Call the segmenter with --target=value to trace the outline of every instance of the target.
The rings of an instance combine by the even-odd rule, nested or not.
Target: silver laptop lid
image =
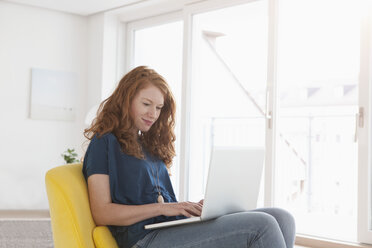
[[[212,152],[205,195],[205,199],[201,219],[205,220],[215,218],[227,214],[251,210],[256,208],[260,186],[261,177],[264,161],[264,148],[260,147],[215,147]]]

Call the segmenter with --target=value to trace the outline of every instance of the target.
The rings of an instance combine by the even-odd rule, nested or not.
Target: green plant
[[[75,149],[68,149],[63,153],[61,155],[64,159],[67,165],[68,164],[72,163],[76,163],[80,162],[78,158],[77,160],[78,155],[75,151]]]

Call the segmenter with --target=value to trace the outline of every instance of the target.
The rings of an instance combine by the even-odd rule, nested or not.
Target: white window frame
[[[358,169],[358,201],[357,238],[359,242],[372,244],[372,222],[371,211],[372,206],[371,175],[371,163],[372,141],[371,122],[372,86],[372,34],[372,14],[370,13],[363,18],[361,25],[361,37],[360,60],[359,98],[359,108],[363,108],[363,116],[361,116],[359,112],[358,125],[359,156]]]
[[[154,26],[178,20],[184,20],[183,62],[181,116],[181,135],[180,154],[179,201],[188,200],[188,167],[190,127],[189,120],[190,120],[192,68],[191,64],[192,60],[191,51],[192,47],[192,15],[232,6],[252,2],[258,0],[208,0],[197,2],[191,0],[184,2],[183,7],[175,9],[171,12],[164,14],[159,10],[158,16],[154,16],[154,11],[150,11],[146,19],[122,21],[121,33],[126,35],[122,42],[125,46],[126,53],[121,65],[127,72],[133,65],[133,30]],[[359,152],[358,171],[358,242],[372,244],[372,222],[371,211],[372,206],[371,177],[372,132],[370,131],[372,127],[371,119],[372,111],[372,40],[372,13],[363,22],[361,36],[360,76],[359,89],[359,107],[364,109],[363,127],[358,127]],[[273,206],[274,198],[274,168],[276,127],[276,110],[277,106],[276,87],[277,49],[278,4],[279,0],[268,0],[268,12],[269,16],[267,90],[268,94],[267,103],[267,113],[272,113],[272,117],[267,119],[266,128],[265,189],[264,204],[267,208]],[[140,11],[141,7],[135,10]]]

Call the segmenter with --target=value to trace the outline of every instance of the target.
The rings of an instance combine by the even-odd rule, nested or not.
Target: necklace
[[[159,176],[159,172],[157,167],[156,166],[157,178],[157,182],[156,184],[156,180],[153,169],[153,165],[151,164],[150,164],[152,175],[155,182],[155,186],[158,192],[158,196],[157,199],[158,203],[164,203],[164,199],[162,195],[161,194],[160,187]]]

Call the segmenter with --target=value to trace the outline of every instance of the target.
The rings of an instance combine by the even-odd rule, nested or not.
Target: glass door
[[[358,145],[356,137],[356,116],[359,111],[358,98],[359,90],[361,5],[356,0],[279,0],[277,80],[278,84],[278,110],[276,148],[275,193],[275,205],[289,210],[295,215],[298,233],[356,242],[357,222],[357,201]]]
[[[192,61],[190,127],[189,168],[189,200],[198,201],[204,197],[205,186],[210,157],[211,149],[217,146],[231,147],[242,146],[265,146],[265,119],[266,97],[268,29],[267,1],[263,0],[192,15]]]

